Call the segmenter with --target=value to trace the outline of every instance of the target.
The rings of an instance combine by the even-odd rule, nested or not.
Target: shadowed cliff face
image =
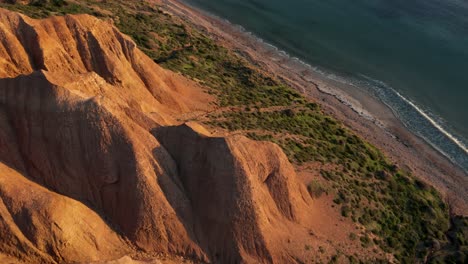
[[[266,262],[287,258],[285,252],[279,251],[275,240],[276,232],[283,229],[282,222],[287,221],[297,221],[302,218],[311,199],[305,188],[296,182],[294,170],[278,146],[271,143],[251,141],[239,135],[227,138],[211,137],[198,124],[187,124],[180,126],[157,128],[154,133],[176,162],[178,174],[186,194],[191,203],[193,214],[194,231],[200,246],[222,263],[239,263],[244,259],[242,252],[254,258],[258,257]]]
[[[243,137],[213,138],[198,124],[177,125],[176,117],[192,111],[208,111],[211,98],[195,83],[161,68],[139,51],[131,40],[117,31],[110,23],[86,15],[57,17],[44,20],[35,20],[0,9],[0,253],[29,262],[73,262],[106,261],[142,251],[152,253],[180,254],[202,261],[225,263],[251,262],[281,262],[293,260],[275,239],[288,231],[285,225],[300,225],[311,202],[305,187],[297,182],[294,170],[278,146],[270,143],[254,142]]]

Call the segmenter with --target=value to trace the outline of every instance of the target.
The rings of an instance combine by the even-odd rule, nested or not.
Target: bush
[[[350,216],[351,208],[349,206],[345,205],[346,206],[342,206],[341,211],[341,213],[343,217],[347,217]]]
[[[323,195],[322,194],[327,192],[325,186],[324,188],[323,184],[316,180],[313,180],[312,182],[308,184],[307,189],[312,198],[319,198]]]
[[[68,3],[64,0],[52,0],[52,4],[58,7],[61,7],[67,4]]]

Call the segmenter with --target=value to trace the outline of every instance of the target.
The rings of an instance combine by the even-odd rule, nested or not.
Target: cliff
[[[119,32],[111,23],[86,15],[70,15],[40,20],[34,20],[16,13],[0,9],[0,250],[3,254],[22,261],[48,263],[106,261],[140,254],[172,254],[185,256],[197,261],[224,263],[292,262],[297,257],[290,254],[279,241],[293,228],[303,228],[312,201],[303,184],[299,183],[293,168],[279,147],[271,143],[253,141],[241,136],[214,137],[197,123],[180,124],[178,117],[193,112],[210,110],[212,98],[196,83],[161,68],[139,50],[131,39]]]

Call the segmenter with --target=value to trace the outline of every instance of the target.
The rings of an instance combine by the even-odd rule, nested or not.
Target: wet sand
[[[287,56],[248,33],[224,20],[187,5],[179,1],[169,0],[162,0],[163,7],[170,13],[177,16],[190,23],[201,31],[209,35],[220,44],[234,51],[248,60],[260,70],[267,74],[283,80],[297,90],[321,104],[323,110],[342,122],[349,128],[362,137],[381,149],[391,161],[395,162],[401,169],[410,171],[416,176],[438,189],[444,196],[454,214],[468,215],[468,175],[423,140],[408,130],[395,116],[390,108],[358,87],[355,87],[332,80],[318,73],[304,64]]]

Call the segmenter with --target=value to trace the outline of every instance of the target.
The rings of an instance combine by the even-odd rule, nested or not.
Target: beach
[[[468,175],[439,152],[422,139],[410,132],[404,125],[386,105],[359,87],[346,84],[330,78],[326,78],[317,70],[295,58],[289,56],[244,30],[240,27],[179,1],[161,0],[165,11],[182,18],[199,30],[209,35],[220,44],[232,50],[249,61],[262,72],[279,79],[320,104],[324,112],[333,116],[357,134],[382,150],[391,161],[396,163],[399,168],[409,171],[441,192],[448,203],[453,214],[468,215]]]

